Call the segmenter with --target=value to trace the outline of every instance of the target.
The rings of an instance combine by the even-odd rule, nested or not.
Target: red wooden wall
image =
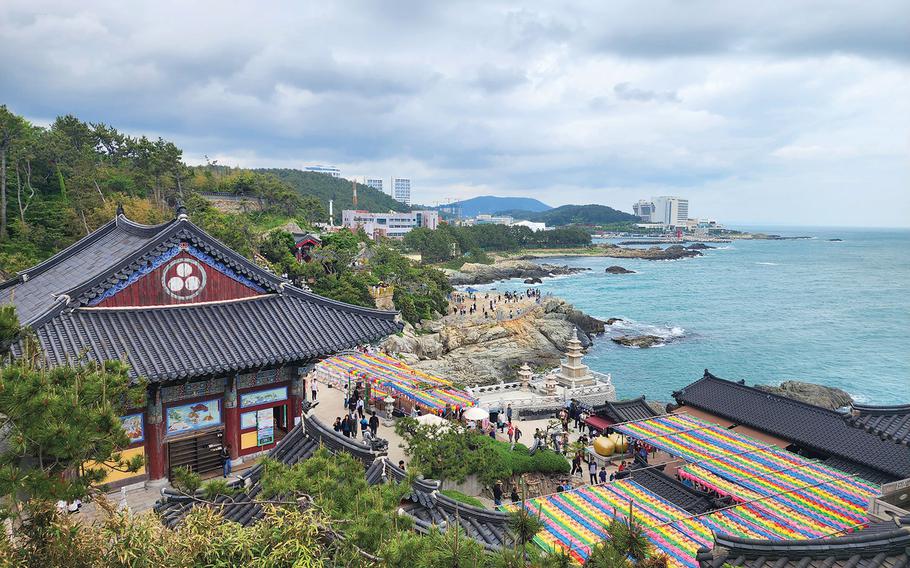
[[[261,293],[225,275],[186,252],[181,252],[173,259],[144,276],[115,295],[100,302],[97,307],[116,307],[185,304],[245,298],[260,295]],[[169,294],[168,285],[171,290]]]

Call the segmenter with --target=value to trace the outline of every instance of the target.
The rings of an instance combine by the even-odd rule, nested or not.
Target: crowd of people
[[[466,293],[454,293],[450,298],[452,305],[452,315],[471,316],[480,314],[485,319],[511,319],[522,314],[529,300],[536,304],[540,304],[542,296],[540,289],[529,288],[523,292],[486,293],[482,294],[476,292]]]

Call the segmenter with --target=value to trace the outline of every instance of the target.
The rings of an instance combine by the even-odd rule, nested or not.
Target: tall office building
[[[392,178],[392,196],[394,199],[407,205],[411,205],[411,196],[410,179],[406,178]]]
[[[672,196],[663,196],[652,199],[654,206],[651,218],[651,222],[658,222],[670,227],[685,227],[688,217],[688,200]]]
[[[336,178],[340,177],[340,170],[336,167],[332,166],[320,165],[315,165],[311,166],[305,166],[305,171],[325,174]]]
[[[644,222],[652,222],[655,206],[653,202],[646,200],[639,200],[637,203],[633,204],[633,213],[637,216]]]
[[[376,178],[369,178],[365,179],[365,185],[381,192],[383,191],[383,180]]]

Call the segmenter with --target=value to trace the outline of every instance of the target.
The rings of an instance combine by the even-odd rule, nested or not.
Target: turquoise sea
[[[563,258],[544,261],[593,269],[580,274],[546,279],[540,288],[563,298],[601,320],[616,316],[628,321],[609,333],[651,333],[669,338],[664,346],[648,349],[631,349],[616,345],[606,337],[597,337],[585,360],[595,370],[611,373],[620,398],[645,395],[652,400],[669,401],[671,392],[700,377],[705,368],[720,377],[755,383],[776,383],[792,378],[839,387],[851,393],[857,401],[878,404],[910,402],[910,230],[744,227],[750,230],[786,235],[808,235],[812,239],[777,241],[735,241],[704,252],[704,256],[677,261],[654,261],[601,258]],[[523,289],[528,286],[514,280],[476,288]],[[617,264],[637,272],[629,275],[609,275],[603,269]]]

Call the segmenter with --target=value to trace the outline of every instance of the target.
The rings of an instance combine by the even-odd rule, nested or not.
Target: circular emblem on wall
[[[206,273],[202,265],[194,259],[180,258],[172,261],[166,265],[162,275],[162,288],[172,297],[179,300],[188,300],[197,296],[204,289],[207,279]]]

